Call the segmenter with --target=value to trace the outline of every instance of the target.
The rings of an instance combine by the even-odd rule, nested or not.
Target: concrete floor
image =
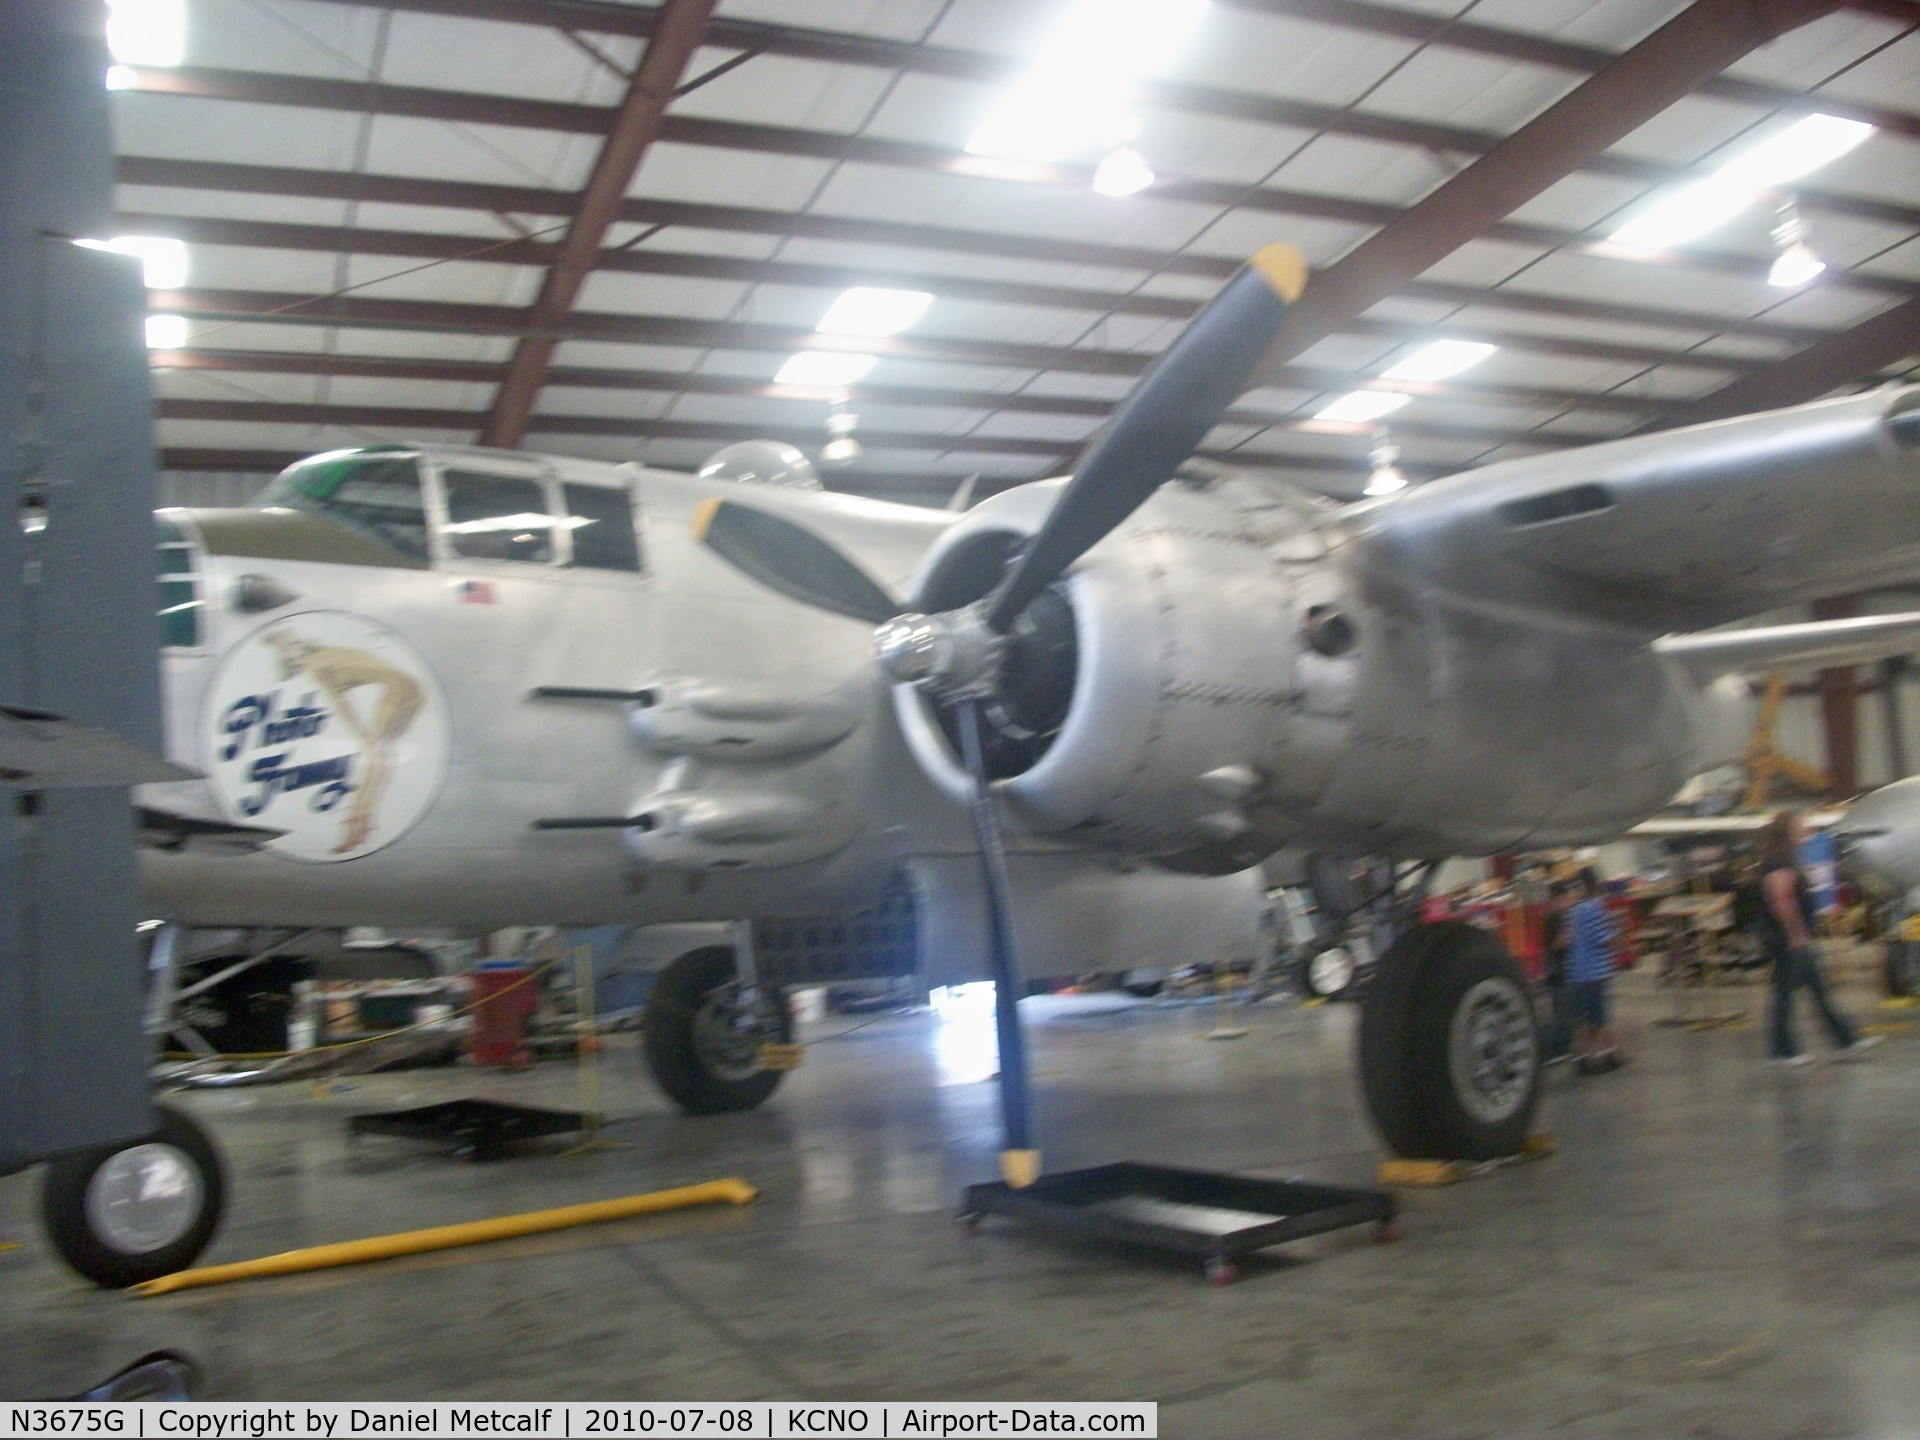
[[[606,1059],[616,1150],[466,1167],[396,1141],[342,1142],[346,1114],[469,1093],[566,1105],[577,1095],[568,1065],[512,1077],[445,1071],[352,1080],[320,1099],[304,1086],[196,1097],[234,1172],[228,1218],[209,1258],[231,1260],[298,1246],[741,1174],[764,1190],[757,1207],[684,1213],[372,1266],[138,1300],[87,1289],[50,1259],[32,1216],[33,1177],[0,1180],[0,1237],[23,1243],[0,1257],[0,1396],[66,1394],[154,1346],[184,1347],[205,1365],[211,1398],[1157,1399],[1163,1436],[1908,1436],[1920,1434],[1920,1034],[1913,1011],[1881,1010],[1863,978],[1844,990],[1853,1012],[1893,1028],[1872,1063],[1779,1073],[1761,1064],[1758,1027],[1693,1033],[1651,1025],[1668,1001],[1642,976],[1620,987],[1637,1062],[1620,1075],[1587,1081],[1552,1071],[1543,1120],[1565,1143],[1559,1156],[1444,1190],[1408,1193],[1399,1245],[1375,1245],[1365,1230],[1318,1238],[1248,1266],[1239,1285],[1209,1289],[1189,1267],[1056,1245],[997,1222],[964,1239],[951,1219],[961,1185],[992,1174],[995,1118],[988,1022],[893,1016],[822,1045],[761,1112],[695,1121],[672,1112],[640,1079],[631,1053]],[[1367,1183],[1380,1157],[1350,1084],[1354,1009],[1273,1002],[1239,1015],[1246,1038],[1209,1042],[1210,1012],[1101,998],[1028,1002],[1050,1168],[1132,1158]]]

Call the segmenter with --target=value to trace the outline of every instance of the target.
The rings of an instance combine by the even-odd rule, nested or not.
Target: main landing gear
[[[1529,1131],[1538,1100],[1541,1053],[1531,995],[1520,969],[1494,936],[1461,922],[1417,924],[1404,932],[1382,958],[1367,995],[1360,1024],[1359,1060],[1365,1096],[1373,1122],[1390,1147],[1402,1157],[1483,1161],[1518,1154]]]
[[[784,1072],[761,1067],[762,1046],[791,1043],[791,1021],[783,992],[776,987],[754,981],[749,968],[736,964],[736,950],[711,945],[680,956],[657,975],[642,1021],[643,1048],[647,1063],[662,1090],[690,1114],[708,1114],[751,1109],[763,1103],[777,1087]]]

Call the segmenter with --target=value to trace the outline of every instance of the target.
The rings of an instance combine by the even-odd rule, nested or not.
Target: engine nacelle
[[[1899,895],[1910,895],[1920,889],[1920,777],[1905,778],[1867,794],[1854,803],[1836,829],[1844,845],[1849,863],[1857,871],[1862,871],[1883,890]]]
[[[1009,643],[999,695],[987,710],[994,735],[987,758],[999,792],[1028,828],[1086,844],[1217,874],[1246,868],[1286,841],[1273,817],[1310,812],[1349,745],[1356,674],[1368,638],[1328,547],[1338,539],[1320,500],[1243,477],[1224,475],[1176,479],[1090,552],[1057,587],[1032,606]],[[1060,481],[1005,492],[977,507],[934,548],[916,578],[915,603],[928,612],[957,609],[990,591],[1010,556],[1046,520]],[[941,702],[903,685],[895,699],[906,740],[935,781],[960,800],[969,788]]]

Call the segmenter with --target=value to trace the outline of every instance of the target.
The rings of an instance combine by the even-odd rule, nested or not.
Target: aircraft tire
[[[1541,1051],[1531,996],[1522,972],[1493,935],[1461,922],[1417,925],[1385,952],[1366,993],[1359,1030],[1359,1060],[1364,1093],[1373,1122],[1392,1151],[1403,1157],[1484,1161],[1518,1153],[1528,1134],[1538,1100]]]
[[[42,1221],[57,1252],[72,1269],[102,1287],[123,1288],[187,1268],[201,1255],[217,1228],[224,1208],[224,1173],[219,1157],[205,1131],[183,1112],[159,1104],[156,1130],[139,1140],[103,1146],[55,1160],[47,1166],[41,1193]]]
[[[752,1109],[765,1101],[779,1085],[783,1072],[756,1068],[752,1053],[763,1041],[791,1042],[792,1026],[784,995],[775,987],[762,985],[761,1026],[749,1037],[737,1037],[725,1025],[725,990],[736,980],[732,950],[715,946],[690,951],[674,960],[658,974],[642,1018],[643,1051],[654,1078],[666,1095],[690,1114],[711,1114]]]
[[[1920,943],[1894,939],[1885,945],[1884,981],[1887,994],[1893,998],[1909,998],[1920,996]]]

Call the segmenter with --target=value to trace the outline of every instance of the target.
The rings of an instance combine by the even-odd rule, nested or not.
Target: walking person
[[[1609,1019],[1610,983],[1614,969],[1618,930],[1599,893],[1599,882],[1593,871],[1586,868],[1575,880],[1575,901],[1566,914],[1567,945],[1565,975],[1577,1028],[1575,1046],[1578,1073],[1587,1077],[1618,1070],[1625,1062]]]
[[[1763,833],[1762,877],[1765,917],[1762,927],[1772,962],[1770,1052],[1774,1063],[1791,1068],[1812,1063],[1812,1057],[1800,1050],[1794,1034],[1792,1010],[1793,993],[1804,986],[1811,994],[1837,1048],[1835,1059],[1858,1059],[1880,1042],[1880,1036],[1863,1036],[1832,1004],[1813,943],[1815,913],[1811,886],[1799,860],[1804,831],[1797,815],[1783,810],[1775,815]]]

